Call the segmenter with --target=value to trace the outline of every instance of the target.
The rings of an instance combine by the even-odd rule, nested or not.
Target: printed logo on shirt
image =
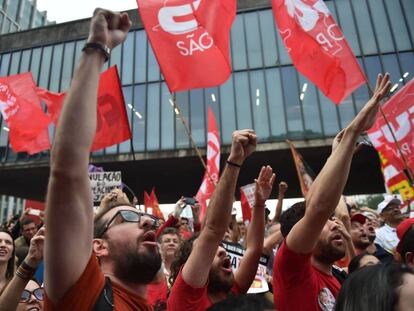
[[[318,303],[322,311],[332,311],[334,310],[335,302],[335,298],[331,292],[328,288],[322,288],[318,296]]]

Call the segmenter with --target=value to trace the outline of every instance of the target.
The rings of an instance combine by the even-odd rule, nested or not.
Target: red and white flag
[[[295,67],[305,76],[309,79],[329,98],[337,105],[367,80],[365,77],[343,34],[325,4],[322,0],[272,0],[273,10],[280,34]]]
[[[40,101],[35,91],[36,86],[33,80],[31,73],[24,73],[0,78],[0,110],[9,127],[9,138],[12,149],[16,152],[26,152],[30,154],[34,154],[50,148],[50,142],[48,134],[48,127],[50,123],[50,118],[45,114],[41,108]]]
[[[240,187],[241,203],[241,207],[243,219],[244,222],[250,222],[251,220],[251,209],[253,208],[255,197],[254,199],[255,188],[256,190],[256,185],[257,184],[253,183]]]
[[[236,14],[237,0],[217,0],[213,1],[201,0],[137,0],[141,17],[148,37],[168,86],[170,92],[182,91],[197,88],[205,88],[219,85],[228,79],[231,73],[231,67],[229,55],[229,41],[230,29]]]
[[[210,200],[211,196],[214,191],[219,179],[220,161],[220,137],[216,121],[211,106],[208,109],[208,132],[207,155],[207,170],[204,175],[202,183],[197,193],[196,198],[199,202],[201,206],[200,217],[200,221],[205,217],[207,210],[207,201]]]
[[[413,79],[386,102],[383,106],[384,113],[404,155],[411,172],[414,172],[414,79]],[[402,157],[398,149],[391,132],[385,120],[380,112],[378,112],[376,121],[374,125],[368,132],[369,137],[374,146],[380,154],[382,161],[384,178],[389,189],[396,189],[396,184],[400,184],[403,179],[400,174],[404,172],[405,166]]]

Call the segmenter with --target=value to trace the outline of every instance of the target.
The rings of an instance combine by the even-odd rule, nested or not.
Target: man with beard
[[[198,238],[183,242],[177,259],[173,264],[171,272],[174,282],[166,305],[169,311],[181,310],[204,311],[213,304],[227,298],[230,293],[237,294],[246,293],[255,277],[263,246],[265,219],[264,215],[265,203],[271,192],[275,177],[271,166],[263,167],[256,182],[255,201],[252,211],[252,220],[247,233],[247,248],[237,270],[233,275],[230,259],[226,251],[220,244],[231,220],[231,214],[236,184],[240,169],[245,159],[256,149],[256,136],[253,130],[243,130],[233,132],[231,151],[225,168],[213,194],[208,207],[205,224]]]
[[[358,214],[354,214],[351,218],[351,225],[350,232],[353,244],[357,255],[361,254],[361,253],[366,251],[367,248],[371,243],[368,236],[367,231],[367,230],[364,225],[367,219],[363,214],[357,213]]]
[[[118,310],[153,310],[145,299],[146,285],[153,279],[161,264],[154,231],[157,226],[157,220],[148,215],[140,213],[135,207],[124,202],[119,205],[108,205],[97,212],[94,222],[93,202],[88,172],[90,149],[96,132],[97,108],[97,96],[100,73],[110,51],[126,39],[131,23],[126,13],[115,13],[97,8],[91,21],[89,37],[83,51],[69,91],[66,96],[60,117],[51,154],[50,175],[46,208],[45,277],[46,295],[45,310],[92,310],[97,304]]]
[[[373,96],[350,124],[335,137],[331,155],[315,180],[306,196],[306,201],[297,203],[281,215],[281,230],[285,240],[276,255],[273,271],[273,284],[275,304],[276,309],[280,311],[293,310],[317,310],[330,311],[334,309],[335,301],[340,289],[340,284],[332,274],[332,266],[335,261],[342,258],[345,254],[346,247],[337,220],[332,216],[337,206],[347,180],[354,151],[359,136],[373,125],[381,100],[388,92],[391,85],[388,73],[384,78],[379,74],[376,87]]]
[[[375,243],[379,245],[383,248],[389,253],[393,254],[397,245],[399,241],[396,230],[397,226],[404,220],[404,216],[401,212],[400,206],[401,204],[401,200],[393,196],[386,196],[382,202],[378,206],[377,210],[380,215],[383,219],[385,223],[384,225],[376,230],[376,238]]]
[[[354,246],[356,255],[364,253],[372,255],[376,257],[384,264],[390,264],[393,260],[393,256],[389,253],[384,250],[380,245],[374,243],[375,237],[375,231],[371,224],[369,219],[363,214],[358,213],[351,216],[351,226],[350,233],[352,238],[352,242]]]

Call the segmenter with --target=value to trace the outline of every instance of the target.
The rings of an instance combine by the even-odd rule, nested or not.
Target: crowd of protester
[[[85,48],[63,107],[51,155],[49,184],[44,217],[38,225],[29,217],[27,209],[20,217],[13,217],[0,229],[0,310],[272,310],[414,310],[414,220],[401,212],[402,201],[392,196],[385,197],[376,210],[349,203],[343,194],[358,137],[372,126],[381,101],[390,89],[389,75],[379,75],[373,96],[356,117],[334,140],[331,154],[303,201],[295,204],[282,213],[282,203],[289,186],[283,181],[278,184],[278,199],[274,218],[269,218],[266,202],[271,196],[276,177],[272,167],[265,164],[257,175],[251,221],[247,223],[236,218],[233,207],[237,181],[244,162],[256,149],[257,140],[254,130],[240,130],[233,133],[230,153],[203,220],[199,222],[200,204],[180,197],[166,221],[140,211],[119,188],[105,196],[100,205],[94,210],[87,170],[89,162],[89,152],[96,128],[96,102],[99,74],[106,58],[98,46],[104,45],[112,49],[124,41],[130,27],[128,15],[97,9],[92,18],[88,42],[96,44]],[[269,258],[265,277],[270,290],[260,294],[246,294],[255,279],[261,255]],[[231,243],[245,250],[236,271],[223,244]],[[192,218],[180,217],[186,205],[191,205]]]

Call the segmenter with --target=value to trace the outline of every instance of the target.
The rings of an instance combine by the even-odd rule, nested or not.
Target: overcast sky
[[[115,11],[127,10],[137,8],[136,0],[65,0],[67,1],[59,0],[38,0],[37,3],[39,11],[47,10],[48,20],[59,23],[90,17],[97,6]]]

